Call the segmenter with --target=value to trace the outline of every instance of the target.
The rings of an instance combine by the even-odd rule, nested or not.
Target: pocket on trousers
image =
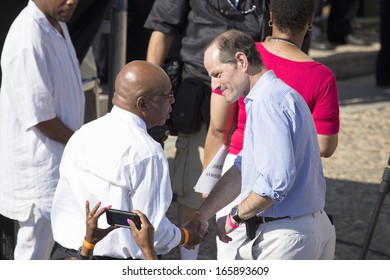
[[[177,132],[186,134],[195,133],[199,131],[201,127],[202,119],[202,110],[204,113],[205,109],[201,107],[203,103],[207,104],[207,95],[210,94],[210,89],[203,82],[198,79],[194,78],[189,78],[184,80],[183,80],[179,88],[175,97],[175,102],[173,105],[173,110],[171,114],[173,130]],[[205,111],[209,111],[209,107],[208,109]]]
[[[176,152],[174,160],[171,171],[171,177],[172,189],[174,193],[180,196],[184,195],[184,186],[183,182],[184,178],[183,178],[186,165],[188,150],[188,144],[189,140],[187,137],[183,137],[179,136],[175,144],[176,150]]]

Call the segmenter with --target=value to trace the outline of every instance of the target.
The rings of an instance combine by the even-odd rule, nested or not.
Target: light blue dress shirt
[[[289,216],[294,217],[315,212],[324,208],[325,204],[326,183],[324,178],[317,136],[313,120],[309,109],[303,98],[294,90],[276,77],[273,71],[268,71],[260,78],[245,99],[247,118],[244,136],[243,149],[234,163],[242,173],[242,185],[241,198],[245,199],[251,191],[263,196],[267,196],[275,202],[272,206],[258,214],[259,216],[274,217],[280,217]]]

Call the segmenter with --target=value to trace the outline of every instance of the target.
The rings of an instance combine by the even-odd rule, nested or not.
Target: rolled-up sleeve
[[[246,150],[244,155],[251,160],[245,162],[243,173],[243,177],[249,178],[248,183],[248,192],[252,191],[262,196],[266,196],[277,202],[282,201],[285,197],[293,184],[296,172],[294,162],[293,145],[294,145],[292,129],[294,125],[289,117],[292,112],[275,108],[278,104],[271,102],[263,102],[260,106],[261,110],[257,110],[255,114],[250,114],[250,121],[251,125],[246,128],[251,130],[245,135],[252,136],[245,140],[251,148]],[[252,160],[250,158],[252,153]]]

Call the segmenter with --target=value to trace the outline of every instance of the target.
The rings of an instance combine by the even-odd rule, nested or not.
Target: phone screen
[[[128,225],[127,219],[131,219],[136,225],[139,230],[141,227],[141,222],[139,216],[134,213],[128,211],[124,211],[115,209],[109,209],[106,213],[107,223],[111,225],[114,225],[123,227],[130,228],[129,223]]]

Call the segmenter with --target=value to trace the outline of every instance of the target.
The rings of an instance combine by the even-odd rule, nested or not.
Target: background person
[[[385,87],[390,88],[390,67],[389,63],[390,59],[390,1],[381,0],[380,3],[380,49],[377,56],[375,77],[376,79],[376,85],[379,87]]]
[[[50,217],[52,201],[59,176],[59,166],[65,145],[75,130],[81,127],[84,121],[84,113],[85,101],[78,61],[65,22],[69,21],[77,5],[77,0],[58,1],[44,0],[32,0],[20,13],[10,28],[3,47],[1,62],[2,72],[2,80],[0,98],[0,183],[0,213],[4,216],[18,221],[19,227],[14,255],[14,259],[48,259],[54,243],[52,233]]]
[[[334,50],[335,46],[328,41],[327,34],[327,26],[325,18],[323,14],[325,6],[330,5],[330,0],[315,0],[315,7],[313,25],[313,29],[311,33],[310,49],[325,50]]]
[[[361,46],[365,46],[370,44],[362,38],[357,37],[354,32],[353,23],[357,15],[358,10],[359,6],[359,0],[345,0],[341,1],[333,0],[330,5],[330,10],[328,18],[327,27],[327,31],[328,39],[331,43],[336,44],[347,44]]]

